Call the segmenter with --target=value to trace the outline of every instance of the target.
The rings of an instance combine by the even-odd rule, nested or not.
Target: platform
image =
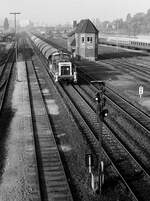
[[[7,130],[8,139],[6,141],[6,159],[4,171],[2,175],[2,179],[0,187],[0,201],[22,201],[24,200],[29,201],[29,200],[40,201],[39,187],[38,183],[39,183],[37,175],[36,160],[35,149],[34,144],[31,115],[28,90],[25,63],[23,62],[17,62],[17,79],[15,82],[12,100],[12,104],[11,108],[14,112],[14,115],[10,124]]]

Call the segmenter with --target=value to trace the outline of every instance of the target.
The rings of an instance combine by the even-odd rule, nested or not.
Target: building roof
[[[98,31],[94,24],[88,19],[83,19],[85,20],[81,20],[79,24],[78,24],[76,29],[75,32],[76,33],[93,33],[97,34],[98,32]]]
[[[76,46],[76,40],[74,38],[72,42],[71,41],[71,46],[74,47]]]
[[[70,37],[75,34],[75,30],[72,31],[67,34],[68,37]]]

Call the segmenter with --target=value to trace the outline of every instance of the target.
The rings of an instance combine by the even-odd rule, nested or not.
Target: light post
[[[117,38],[117,53],[119,51],[118,48],[119,43],[118,42],[118,34],[119,36],[118,31],[118,22],[116,20],[116,26]]]
[[[16,60],[15,58],[16,62],[16,68],[17,66],[17,32],[16,19],[16,15],[21,14],[20,12],[13,12],[9,13],[14,15],[14,19],[15,31],[15,52]],[[18,76],[17,75],[17,77],[18,77]],[[18,78],[17,79],[18,81]]]

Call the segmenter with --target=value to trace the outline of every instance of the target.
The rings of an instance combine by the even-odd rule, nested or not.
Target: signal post
[[[99,86],[99,92],[96,93],[95,100],[97,104],[96,109],[97,117],[97,121],[99,125],[99,145],[98,162],[98,185],[96,191],[99,194],[101,194],[101,188],[104,183],[104,163],[102,159],[102,132],[104,119],[108,114],[108,110],[103,107],[105,107],[105,103],[106,101],[104,93],[105,93],[105,83],[101,81],[91,81],[91,83],[97,83]]]

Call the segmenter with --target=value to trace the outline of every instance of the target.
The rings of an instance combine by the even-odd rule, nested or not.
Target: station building
[[[88,19],[83,19],[85,20],[81,20],[77,25],[74,21],[74,24],[75,26],[73,31],[68,34],[68,42],[67,40],[68,50],[71,51],[74,55],[74,56],[82,59],[83,58],[91,60],[96,60],[98,56],[98,31],[94,24]]]

